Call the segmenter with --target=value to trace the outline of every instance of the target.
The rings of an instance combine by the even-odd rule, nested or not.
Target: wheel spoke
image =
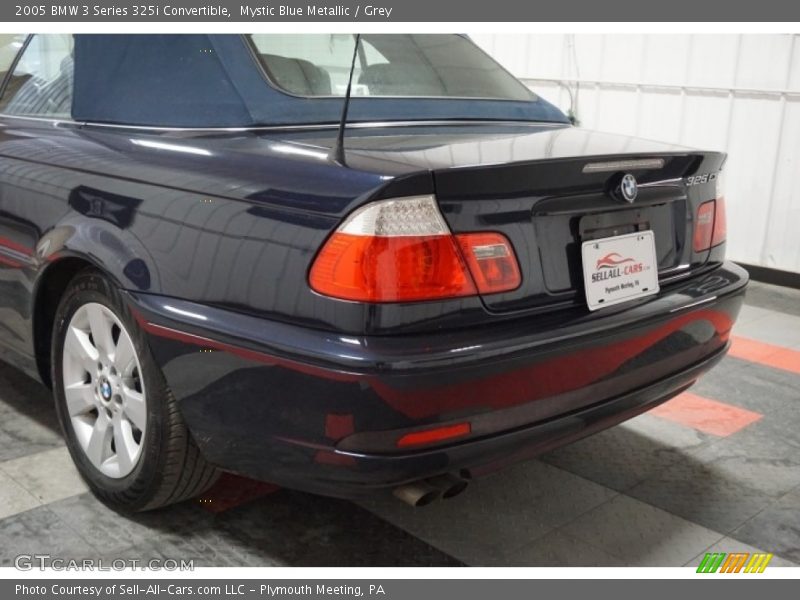
[[[124,413],[130,420],[140,431],[144,432],[147,420],[146,407],[145,401],[143,395],[123,384],[122,389]]]
[[[112,334],[111,324],[99,305],[94,304],[87,307],[88,318],[94,344],[99,351],[101,356],[110,360],[114,353],[115,349]]]
[[[69,386],[64,389],[65,393],[68,412],[71,417],[75,417],[85,414],[96,407],[94,392],[94,388],[93,384],[80,382]]]
[[[130,337],[123,332],[120,334],[114,354],[113,363],[118,372],[124,376],[129,375],[131,368],[135,361],[135,351]]]
[[[125,473],[131,470],[137,449],[137,445],[133,439],[130,424],[118,415],[114,417],[113,427],[114,431],[115,451],[120,472]]]
[[[87,456],[95,466],[100,467],[104,461],[110,438],[110,421],[104,411],[100,411],[97,419],[94,425],[91,436],[85,449]]]
[[[99,358],[99,352],[92,344],[88,335],[83,331],[73,326],[70,326],[65,339],[65,352],[77,359],[87,372],[92,373]]]
[[[148,418],[147,401],[139,358],[130,334],[112,309],[104,304],[91,302],[82,305],[74,313],[66,330],[62,360],[63,370],[64,411],[68,413],[75,436],[86,457],[98,471],[109,477],[117,479],[124,478],[134,470],[141,456]]]

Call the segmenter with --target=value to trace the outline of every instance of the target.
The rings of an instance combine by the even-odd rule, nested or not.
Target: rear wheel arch
[[[37,368],[40,378],[47,386],[52,388],[51,373],[51,347],[55,315],[60,301],[69,284],[75,276],[85,269],[94,268],[106,272],[92,261],[86,258],[74,256],[67,256],[49,264],[39,277],[34,292],[32,316],[33,346]]]

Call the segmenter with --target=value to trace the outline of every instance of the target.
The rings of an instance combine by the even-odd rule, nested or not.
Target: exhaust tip
[[[395,497],[407,504],[414,507],[420,507],[428,505],[438,500],[452,498],[465,491],[470,482],[452,474],[443,474],[427,479],[408,483],[397,487],[392,492]]]
[[[459,495],[466,490],[468,486],[468,482],[461,480],[444,491],[442,495],[442,499],[449,499]]]
[[[451,474],[444,474],[426,480],[428,484],[442,491],[442,499],[447,499],[455,497],[465,491],[469,483],[467,480],[461,478]]]
[[[404,503],[414,507],[420,507],[428,505],[442,498],[442,491],[439,489],[422,481],[406,484],[398,487],[393,490],[393,495]]]
[[[417,507],[422,507],[430,504],[444,497],[443,495],[434,490],[421,496],[417,501],[415,505]]]

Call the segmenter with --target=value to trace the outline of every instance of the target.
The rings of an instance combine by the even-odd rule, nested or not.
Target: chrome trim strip
[[[74,125],[81,125],[81,123],[68,119],[49,117],[38,117],[19,115],[13,115],[0,113],[0,118],[15,119],[43,122],[48,122],[57,125],[63,124]]]
[[[184,132],[188,131],[213,132],[281,131],[329,130],[338,128],[338,124],[330,123],[294,125],[271,125],[240,127],[175,127],[117,124],[86,121],[75,121],[70,119],[13,115],[0,113],[0,118],[17,119],[80,126],[103,128],[157,131],[161,132],[168,131]],[[348,123],[347,129],[387,128],[402,127],[435,126],[490,125],[505,125],[560,128],[571,126],[567,123],[544,121],[486,120],[417,120],[413,121],[376,121]]]
[[[717,296],[713,296],[708,298],[702,299],[692,303],[675,308],[672,309],[668,312],[673,313],[678,312],[717,300]]]
[[[659,273],[659,276],[668,276],[674,273],[684,271],[690,268],[691,264],[685,263],[687,264],[680,264],[674,267],[665,270]]]

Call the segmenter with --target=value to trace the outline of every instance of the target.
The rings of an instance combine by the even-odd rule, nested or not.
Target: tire
[[[150,510],[192,498],[209,488],[218,479],[219,471],[204,459],[184,424],[177,403],[151,353],[144,334],[133,318],[115,285],[97,269],[91,268],[79,272],[69,284],[58,305],[52,339],[52,377],[56,409],[71,457],[84,480],[98,498],[114,508],[131,511]]]

